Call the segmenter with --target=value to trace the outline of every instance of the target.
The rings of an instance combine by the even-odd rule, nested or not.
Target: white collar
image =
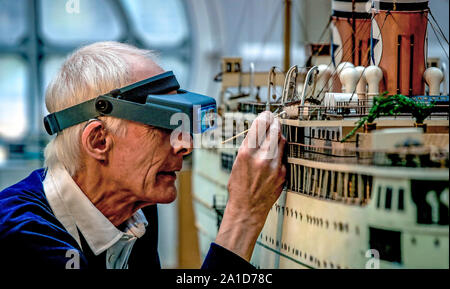
[[[93,253],[96,255],[100,254],[112,246],[125,234],[140,238],[145,232],[145,227],[149,224],[141,210],[138,210],[126,223],[127,233],[121,231],[115,226],[98,210],[81,190],[66,170],[62,165],[58,165],[48,169],[43,185],[45,194],[50,205],[56,217],[76,240],[81,247],[80,239],[77,228],[79,229]]]

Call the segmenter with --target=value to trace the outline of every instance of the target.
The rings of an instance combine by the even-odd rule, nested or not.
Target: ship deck
[[[360,120],[360,118],[355,117],[353,118],[346,118],[342,120],[311,120],[285,119],[280,120],[281,124],[302,127],[354,127],[356,122]],[[390,127],[414,127],[415,122],[413,119],[397,118],[380,118],[375,121],[378,128],[383,127],[387,128]],[[449,118],[437,118],[435,119],[428,119],[423,122],[428,126],[449,126]]]

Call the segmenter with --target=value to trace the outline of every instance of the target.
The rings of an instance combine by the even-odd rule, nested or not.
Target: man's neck
[[[109,219],[111,223],[117,227],[128,219],[138,210],[146,205],[144,202],[139,202],[133,192],[117,187],[113,181],[109,179],[106,173],[100,168],[91,168],[90,170],[88,166],[77,172],[72,178],[82,191],[92,203],[105,217]]]

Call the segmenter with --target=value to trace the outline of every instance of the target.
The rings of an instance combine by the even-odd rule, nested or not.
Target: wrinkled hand
[[[281,128],[278,120],[274,118],[272,113],[264,112],[254,121],[248,134],[239,150],[237,157],[232,170],[228,185],[229,197],[228,205],[235,215],[244,215],[252,220],[255,224],[264,223],[268,213],[271,207],[278,198],[282,190],[285,179],[286,170],[282,162],[284,147],[286,141],[281,132]]]
[[[269,112],[263,112],[256,118],[251,127],[239,150],[236,160],[233,166],[228,185],[229,196],[227,205],[219,232],[215,242],[249,260],[251,256],[255,242],[264,224],[270,209],[281,193],[285,181],[286,169],[282,161],[286,139],[282,136],[280,122]]]

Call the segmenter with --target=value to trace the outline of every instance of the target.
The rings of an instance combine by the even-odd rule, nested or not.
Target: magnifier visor
[[[150,78],[110,92],[106,94],[57,112],[47,115],[44,119],[44,125],[47,132],[51,135],[72,126],[99,116],[111,116],[123,119],[134,121],[153,126],[172,130],[179,127],[183,130],[192,134],[201,133],[216,127],[216,120],[217,106],[214,98],[180,89],[172,70]],[[166,94],[175,90],[178,94]],[[190,123],[181,123],[186,121]]]

